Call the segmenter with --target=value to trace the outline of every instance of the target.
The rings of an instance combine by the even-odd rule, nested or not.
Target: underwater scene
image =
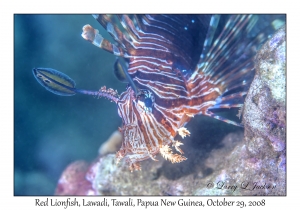
[[[135,15],[102,15],[15,14],[14,19],[14,196],[49,195],[243,195],[286,195],[286,16],[282,14],[231,15],[227,14]]]

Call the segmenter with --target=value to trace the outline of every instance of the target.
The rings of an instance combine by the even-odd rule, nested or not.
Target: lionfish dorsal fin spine
[[[93,27],[89,25],[85,25],[83,28],[82,36],[85,40],[89,41],[97,47],[98,47],[107,51],[117,56],[119,56],[124,57],[125,53],[123,49],[117,46],[106,39],[105,39],[100,35],[98,30],[94,29]]]
[[[202,53],[201,52],[199,63],[201,64],[207,55],[208,51],[209,50],[215,34],[215,32],[217,28],[219,22],[220,16],[221,15],[214,15],[211,17],[210,26],[207,33],[205,41],[204,41]]]
[[[152,14],[150,15],[95,15],[96,20],[104,27],[116,42],[115,44],[110,43],[100,35],[98,31],[89,26],[84,28],[84,37],[95,45],[114,54],[128,59],[128,69],[117,65],[127,75],[118,75],[122,81],[127,76],[127,81],[132,84],[120,96],[117,103],[119,116],[123,119],[123,126],[121,130],[124,139],[120,150],[117,154],[117,160],[124,158],[129,165],[131,170],[140,170],[138,162],[148,158],[155,160],[155,155],[159,153],[173,163],[180,162],[186,159],[183,155],[183,151],[179,148],[180,142],[175,143],[174,137],[178,134],[183,137],[191,133],[183,127],[193,116],[202,114],[236,126],[243,126],[239,123],[214,113],[222,109],[241,108],[246,94],[254,74],[254,65],[253,61],[258,45],[266,39],[265,34],[256,38],[253,31],[259,18],[255,15],[160,15]],[[174,153],[169,146],[172,143],[174,148],[179,154]],[[138,89],[141,94],[137,94]]]

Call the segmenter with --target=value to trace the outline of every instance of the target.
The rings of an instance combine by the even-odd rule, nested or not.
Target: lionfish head
[[[161,153],[163,157],[164,157],[172,162],[180,162],[186,159],[186,158],[178,154],[173,154],[168,145],[172,142],[176,150],[183,152],[177,147],[181,145],[179,141],[174,141],[173,137],[169,131],[157,120],[152,112],[155,105],[155,101],[154,96],[150,90],[140,90],[137,95],[130,86],[126,91],[121,94],[118,102],[117,103],[119,116],[122,118],[123,124],[119,129],[123,136],[123,140],[121,148],[116,154],[117,162],[119,162],[123,157],[129,165],[130,170],[140,170],[140,161],[150,158],[156,161],[155,156],[157,153]]]

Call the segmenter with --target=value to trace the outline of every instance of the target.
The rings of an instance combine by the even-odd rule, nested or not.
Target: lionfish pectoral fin
[[[208,110],[202,114],[219,120],[227,123],[230,124],[241,127],[245,127],[240,123],[238,123],[234,121],[230,120],[215,114],[212,112]]]
[[[239,92],[223,96],[224,94],[220,96],[216,99],[216,104],[208,108],[209,110],[213,109],[217,109],[228,108],[226,109],[235,108],[239,108],[243,106],[243,104],[244,98],[247,93],[246,91],[241,91],[243,92]]]
[[[259,19],[264,17],[257,15],[232,15],[228,18],[227,23],[219,24],[222,29],[219,33],[216,33],[217,38],[211,38],[215,31],[216,24],[218,17],[212,16],[209,30],[202,51],[199,61],[194,72],[190,77],[190,81],[197,79],[197,75],[199,72],[203,72],[205,76],[209,77],[214,80],[216,85],[220,85],[226,89],[232,88],[234,86],[246,86],[251,81],[254,74],[254,57],[260,45],[268,39],[268,36],[272,30],[271,26],[267,25],[262,28],[257,28],[256,24]],[[212,44],[210,43],[214,40]]]
[[[201,52],[199,63],[202,63],[203,59],[204,61],[206,56],[207,56],[208,50],[209,50],[214,37],[215,33],[216,30],[220,19],[220,15],[212,15],[209,26],[210,26],[206,35],[206,37],[204,43],[202,53]]]
[[[226,22],[220,22],[216,31],[210,23],[211,28],[207,31],[210,33],[210,31],[215,32],[215,38],[207,34],[206,44],[204,44],[201,56],[194,72],[187,81],[194,89],[193,85],[196,81],[213,86],[218,88],[219,97],[212,99],[216,102],[201,114],[238,126],[243,127],[242,124],[233,121],[222,117],[212,112],[212,110],[217,111],[222,109],[239,108],[243,105],[245,96],[253,78],[255,73],[254,62],[254,58],[260,44],[267,40],[269,30],[268,26],[263,26],[263,29],[257,28],[256,23],[262,16],[256,15],[230,15]],[[213,21],[213,16],[211,22],[216,22],[218,21]],[[204,89],[206,87],[200,87]],[[213,40],[211,44],[209,43]]]
[[[242,69],[240,65],[236,65],[242,62],[244,66],[252,60],[247,58],[253,58],[254,53],[248,57],[239,50],[245,46],[241,44],[247,45],[248,43],[244,43],[242,40],[244,36],[251,28],[247,27],[252,22],[251,15],[232,15],[228,20],[225,25],[222,31],[209,48],[205,44],[202,53],[195,71],[190,78],[195,78],[199,72],[203,72],[206,76],[213,77],[215,82],[216,80],[219,83],[224,82],[228,82],[223,78],[227,78],[230,71],[231,77],[233,77],[234,73],[238,72]],[[223,81],[219,81],[217,80],[223,79]],[[216,26],[211,26],[212,29]],[[213,40],[210,37],[209,40]]]

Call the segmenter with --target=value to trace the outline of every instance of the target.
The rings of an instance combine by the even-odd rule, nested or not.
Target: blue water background
[[[114,77],[113,68],[115,56],[96,47],[81,37],[82,27],[87,23],[98,29],[103,36],[110,39],[109,35],[91,15],[14,15],[14,22],[14,195],[53,195],[58,178],[68,164],[79,159],[90,161],[96,158],[99,146],[122,124],[117,112],[116,105],[104,99],[96,99],[90,96],[80,95],[65,97],[52,94],[42,87],[33,77],[32,68],[37,67],[46,67],[53,68],[65,73],[75,80],[78,88],[93,90],[97,90],[102,86],[112,87],[120,92],[124,91],[126,84],[120,82]]]

